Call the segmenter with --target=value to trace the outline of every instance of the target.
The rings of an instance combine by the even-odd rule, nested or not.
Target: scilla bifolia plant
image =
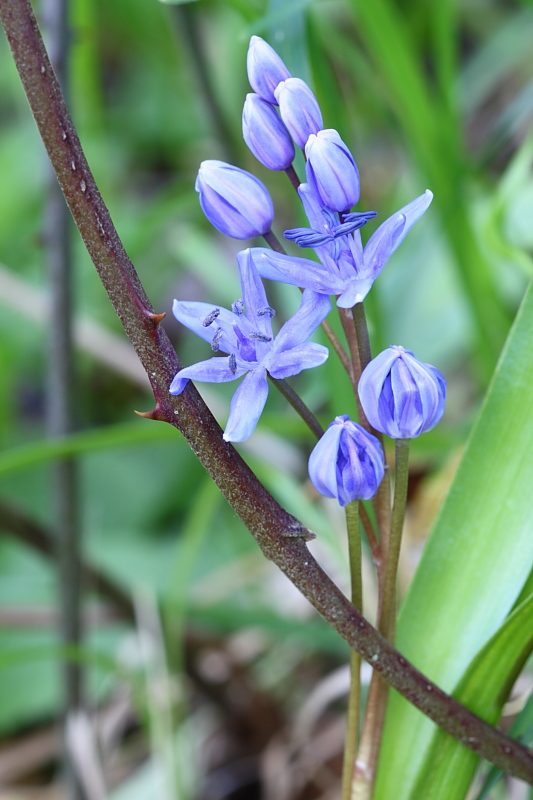
[[[214,355],[194,366],[182,367],[161,325],[125,252],[95,184],[56,81],[28,0],[0,0],[0,14],[23,85],[67,202],[100,277],[151,381],[156,407],[142,416],[167,422],[179,429],[268,557],[278,565],[352,649],[348,721],[341,797],[372,798],[389,684],[461,744],[511,774],[533,783],[533,755],[526,747],[485,722],[423,675],[394,648],[396,568],[405,511],[409,440],[432,428],[443,415],[445,380],[436,368],[419,362],[411,352],[395,345],[372,360],[362,302],[388,259],[432,200],[428,191],[380,225],[363,247],[359,230],[376,214],[352,210],[359,200],[359,172],[349,149],[335,130],[323,128],[322,114],[309,87],[290,74],[278,55],[261,39],[253,36],[248,56],[248,75],[255,94],[247,97],[243,120],[244,136],[255,156],[272,170],[285,171],[301,197],[311,227],[287,231],[286,236],[301,247],[313,247],[321,263],[287,255],[272,231],[273,207],[266,188],[253,176],[233,166],[213,161],[203,163],[196,186],[205,213],[218,230],[239,240],[261,235],[272,248],[250,248],[238,254],[241,295],[228,311],[215,302],[175,302],[174,312],[179,321],[208,342]],[[336,498],[346,513],[352,589],[351,603],[320,567],[305,545],[314,536],[273,499],[229,443],[251,436],[266,401],[270,378],[301,415],[319,440],[309,459],[310,478],[319,493]],[[285,380],[307,368],[320,368],[327,356],[326,347],[307,341],[321,323],[353,384],[357,424],[347,413],[336,417],[326,431]],[[194,388],[190,380],[232,381],[240,378],[224,435]],[[360,521],[375,558],[380,593],[378,631],[362,615]],[[297,314],[278,327],[261,278],[282,281],[304,290]],[[374,673],[359,741],[360,656],[372,665]],[[348,342],[348,355],[325,319],[330,309],[330,296],[334,294]],[[392,504],[381,434],[397,440]],[[294,144],[306,150],[306,182],[301,184],[292,164]],[[361,501],[373,498],[372,520]]]

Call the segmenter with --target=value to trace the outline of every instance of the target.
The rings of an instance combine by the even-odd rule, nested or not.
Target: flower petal
[[[308,469],[311,481],[316,490],[324,496],[337,498],[337,458],[340,438],[343,431],[342,425],[336,424],[329,427],[314,448],[309,458]]]
[[[230,369],[229,357],[214,357],[185,368],[179,371],[174,379],[173,384],[178,379],[185,379],[216,383],[227,382],[240,378],[247,370],[249,366],[242,366],[237,362],[235,372]]]
[[[425,212],[433,199],[432,191],[426,190],[426,192],[388,218],[375,232],[369,240],[364,249],[364,275],[375,279],[382,269],[389,257],[397,248],[412,227]]]
[[[336,305],[341,308],[351,308],[358,303],[363,301],[373,285],[373,279],[367,278],[368,279],[352,280],[337,300]]]
[[[219,348],[226,353],[233,352],[237,347],[237,339],[234,329],[234,324],[238,318],[230,310],[207,303],[190,301],[182,301],[174,300],[173,307],[173,313],[176,319],[205,341],[211,342],[218,328],[222,328],[223,333],[219,343]],[[206,327],[202,323],[216,307],[220,312],[212,324]]]
[[[269,361],[269,365],[268,370],[272,377],[280,379],[289,377],[298,374],[303,370],[319,366],[325,362],[329,355],[328,349],[320,344],[312,343],[306,343],[273,355]]]
[[[288,284],[311,289],[322,294],[328,295],[341,293],[345,285],[336,274],[331,272],[319,263],[310,260],[277,253],[266,248],[251,248],[252,257],[259,274],[264,278]]]
[[[234,394],[231,402],[229,419],[224,432],[224,440],[232,442],[240,442],[246,440],[253,432],[264,408],[268,394],[268,383],[265,369],[256,369],[249,372]]]
[[[259,332],[272,339],[272,330],[271,317],[263,312],[268,306],[268,299],[261,279],[251,254],[251,250],[249,248],[237,254],[237,259],[242,290],[242,297],[245,307],[245,315],[253,330]],[[257,313],[263,311],[262,315]]]
[[[331,303],[328,296],[306,289],[303,293],[300,307],[296,313],[283,325],[274,341],[271,353],[281,353],[305,342],[309,337],[319,326],[331,309]]]

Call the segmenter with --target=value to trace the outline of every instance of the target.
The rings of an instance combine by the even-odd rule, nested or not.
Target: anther
[[[270,337],[266,335],[259,332],[254,332],[250,334],[249,333],[249,337],[257,340],[264,343],[272,341],[272,337]]]
[[[202,322],[203,327],[209,327],[220,314],[220,308],[214,308],[204,319]]]
[[[236,360],[235,354],[230,354],[229,357],[229,367],[230,371],[232,374],[236,374],[237,369]]]
[[[233,302],[231,308],[232,312],[238,315],[242,315],[244,312],[244,304],[243,300],[239,298]]]
[[[219,350],[219,346],[223,333],[222,328],[218,327],[215,332],[215,333],[211,342],[211,349],[215,352]]]
[[[261,317],[264,316],[268,316],[271,318],[275,317],[276,313],[275,310],[268,306],[267,306],[257,310],[257,316]]]

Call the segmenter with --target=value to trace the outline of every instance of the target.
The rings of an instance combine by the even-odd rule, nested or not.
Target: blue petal
[[[325,362],[329,355],[328,349],[320,344],[312,343],[306,343],[273,355],[269,361],[268,370],[272,377],[280,379],[290,377],[299,373],[303,370],[319,366]]]
[[[324,496],[337,498],[338,494],[337,485],[337,459],[340,439],[343,429],[342,425],[332,424],[326,431],[312,451],[309,459],[308,468],[310,480],[317,491]]]
[[[277,104],[274,92],[278,84],[290,77],[290,73],[281,58],[267,42],[258,36],[251,36],[247,57],[247,70],[250,83],[255,92],[268,102],[272,104]]]
[[[351,308],[358,303],[363,302],[363,301],[373,285],[373,279],[368,278],[359,280],[357,279],[350,281],[345,289],[336,302],[337,306],[341,308]]]
[[[303,294],[299,309],[282,327],[274,341],[271,353],[278,353],[293,348],[306,341],[319,326],[331,309],[329,296],[306,289]]]
[[[242,376],[250,367],[244,363],[237,361],[236,370],[231,371],[228,357],[214,357],[185,368],[179,371],[174,379],[187,379],[205,382],[219,383],[232,381]]]
[[[290,78],[278,84],[274,94],[279,106],[281,116],[293,139],[300,148],[304,149],[311,134],[315,134],[323,128],[323,118],[317,101],[311,90],[304,81],[298,78]]]
[[[176,375],[170,385],[169,390],[170,394],[174,395],[178,395],[182,393],[189,381],[189,379],[180,377],[180,371]]]
[[[223,352],[230,353],[237,349],[237,339],[234,329],[234,324],[238,321],[238,317],[227,309],[207,303],[191,301],[182,301],[174,300],[173,307],[173,314],[177,320],[205,341],[211,342],[218,328],[222,328],[223,334],[218,345]],[[219,308],[220,313],[213,323],[207,327],[203,326],[203,322],[215,308]]]
[[[361,403],[370,424],[377,430],[383,431],[381,424],[379,409],[379,399],[383,385],[389,373],[393,363],[398,358],[398,354],[395,350],[388,348],[372,360],[365,369],[362,374],[358,386],[358,392]]]
[[[390,256],[404,239],[411,228],[425,212],[431,203],[433,194],[428,189],[426,192],[391,216],[377,229],[368,242],[364,249],[364,274],[376,278]]]
[[[325,295],[340,294],[344,288],[344,283],[337,274],[331,272],[319,263],[306,259],[293,257],[275,252],[264,248],[251,248],[252,258],[260,275],[265,278],[313,290]]]
[[[252,256],[250,248],[238,253],[237,258],[246,318],[250,324],[252,330],[263,334],[271,339],[273,338],[271,318],[268,314],[258,314],[258,312],[264,310],[269,304],[263,284]]]
[[[232,442],[240,442],[246,440],[253,432],[264,408],[268,394],[268,383],[265,369],[256,369],[249,372],[234,394],[231,402],[229,419],[224,432],[224,440]]]

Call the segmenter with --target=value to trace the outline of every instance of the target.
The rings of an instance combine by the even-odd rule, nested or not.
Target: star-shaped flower
[[[275,313],[269,306],[262,282],[247,250],[238,255],[242,298],[234,302],[231,310],[200,302],[174,301],[173,312],[178,321],[210,343],[213,350],[227,353],[229,357],[214,357],[178,371],[170,387],[171,394],[181,394],[189,379],[218,383],[232,381],[248,373],[234,394],[224,435],[225,441],[240,442],[248,438],[255,428],[265,405],[268,393],[267,372],[274,378],[286,378],[297,374],[303,370],[321,365],[328,357],[328,349],[320,344],[306,342],[330,311],[331,305],[328,297],[310,290],[304,291],[299,309],[281,328],[277,336],[273,335],[272,318]]]
[[[359,229],[352,234],[342,235],[332,222],[331,214],[325,213],[323,206],[309,184],[301,184],[299,191],[313,232],[324,232],[324,244],[315,245],[315,250],[322,263],[282,254],[263,248],[252,248],[250,252],[261,277],[311,289],[329,295],[338,295],[337,306],[344,308],[350,308],[363,301],[388,259],[401,243],[409,231],[430,205],[433,195],[429,190],[391,216],[377,229],[363,248]],[[360,212],[343,215],[343,225],[358,224],[362,219]],[[328,244],[333,238],[335,242],[334,251]],[[309,238],[302,243],[309,244]]]

